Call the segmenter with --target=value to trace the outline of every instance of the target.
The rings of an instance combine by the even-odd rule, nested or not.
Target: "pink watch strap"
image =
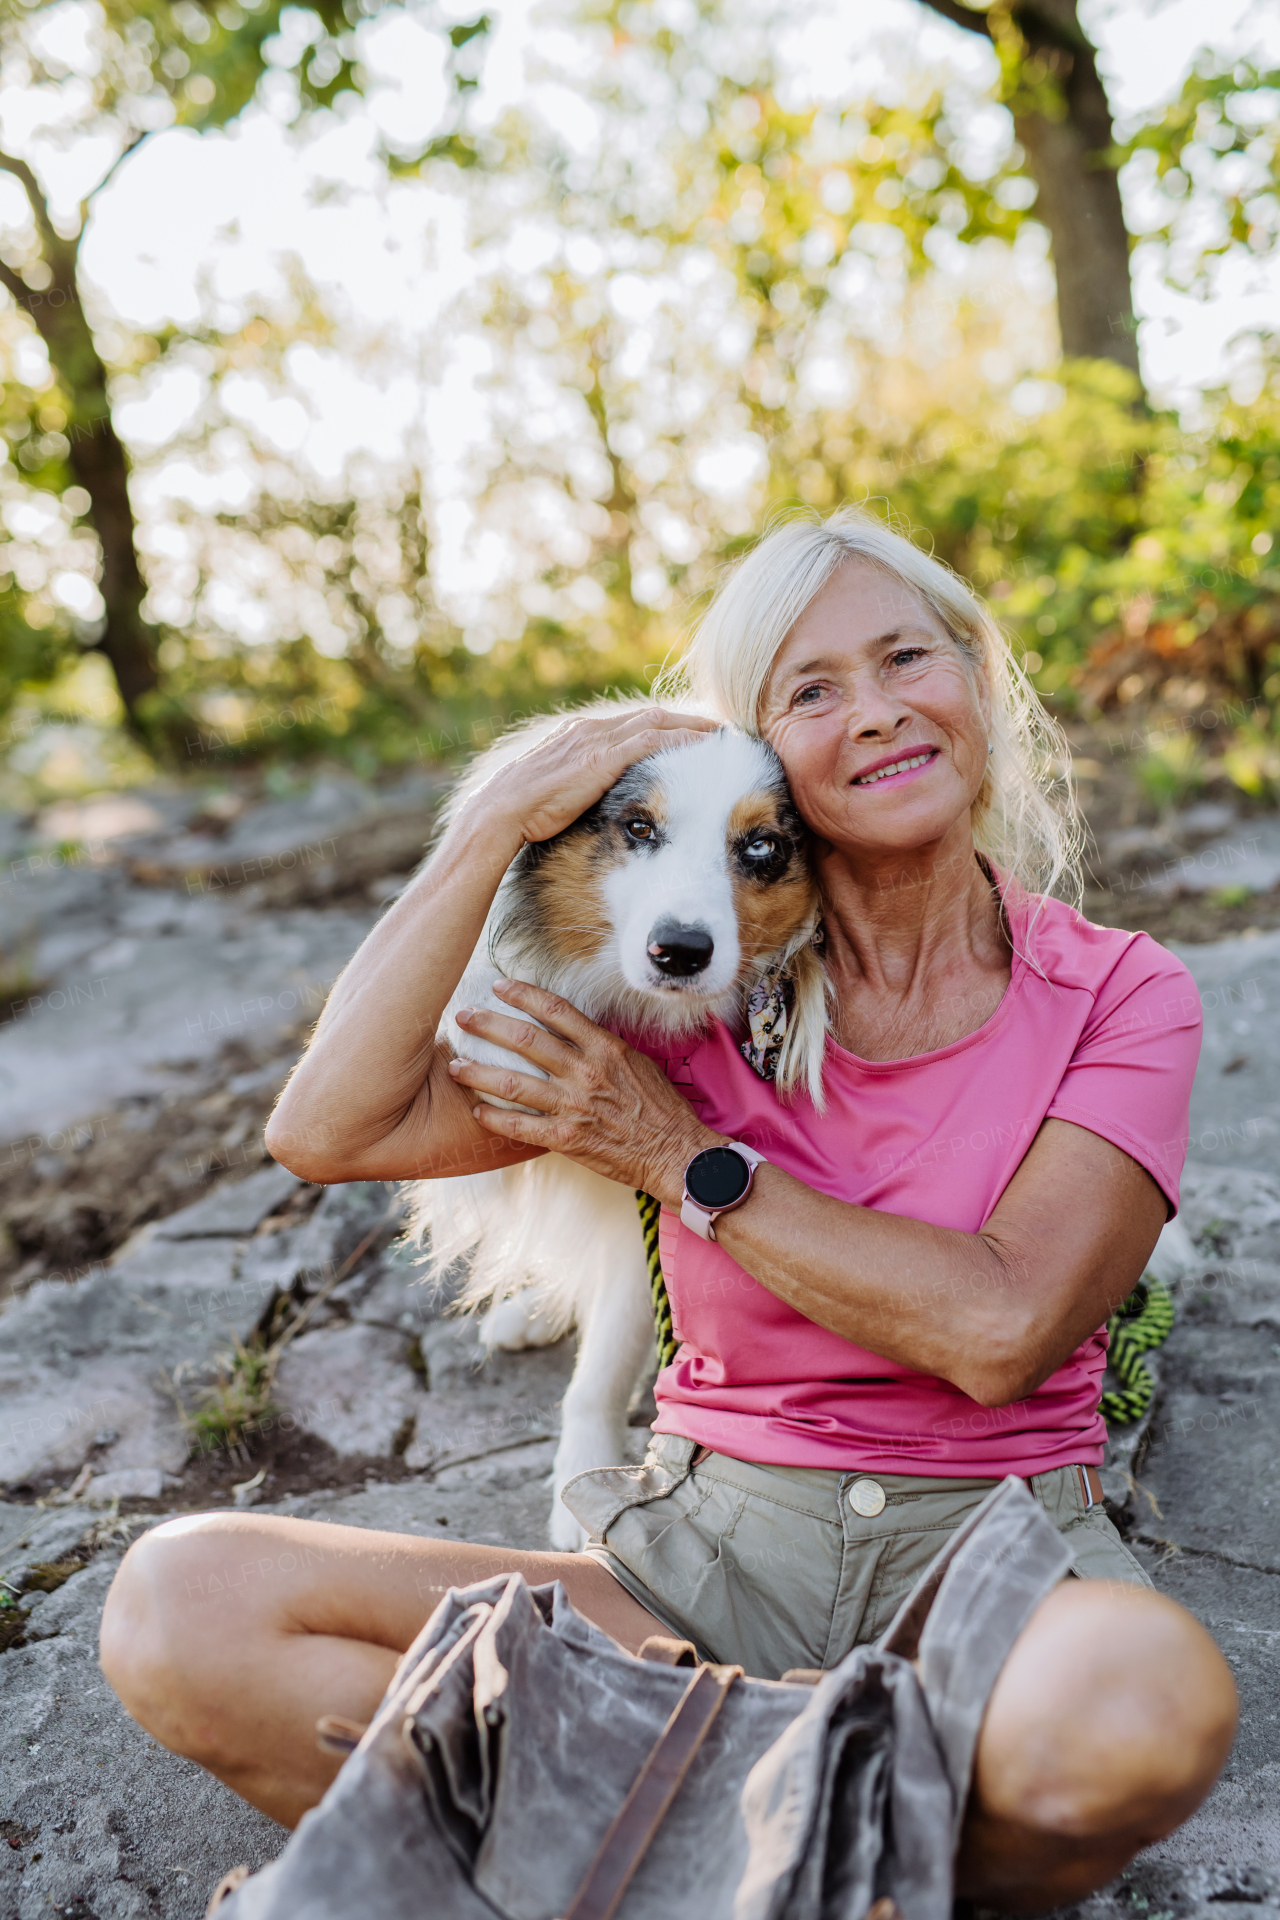
[[[739,1200],[728,1207],[710,1210],[700,1207],[685,1191],[680,1212],[681,1223],[706,1241],[715,1242],[714,1224],[721,1214],[733,1210],[747,1198],[751,1189],[750,1179],[747,1188]],[[766,1157],[738,1140],[724,1143],[726,1147],[736,1152],[747,1164],[752,1176],[759,1165],[767,1164]]]

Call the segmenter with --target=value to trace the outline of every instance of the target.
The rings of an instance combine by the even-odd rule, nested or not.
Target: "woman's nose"
[[[862,741],[890,738],[910,722],[910,715],[876,689],[855,692],[849,716],[849,734],[851,739]]]
[[[890,739],[904,727],[910,725],[912,716],[883,684],[874,666],[865,666],[853,674],[846,684],[847,714],[847,737],[853,742],[868,742]]]

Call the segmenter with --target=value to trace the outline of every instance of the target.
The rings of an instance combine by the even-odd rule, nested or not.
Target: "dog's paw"
[[[513,1351],[552,1344],[559,1334],[549,1314],[527,1292],[499,1300],[487,1311],[480,1322],[479,1335],[482,1344],[487,1350],[498,1349]]]
[[[561,1500],[558,1489],[553,1499],[548,1529],[550,1544],[554,1550],[569,1553],[579,1553],[585,1545],[588,1537],[585,1530]]]

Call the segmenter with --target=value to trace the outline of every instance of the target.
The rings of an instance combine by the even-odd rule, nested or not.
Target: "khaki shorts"
[[[876,1474],[750,1464],[712,1452],[693,1464],[696,1443],[670,1435],[657,1435],[641,1467],[594,1470],[577,1476],[563,1489],[565,1503],[589,1532],[587,1551],[672,1632],[695,1643],[702,1658],[741,1665],[753,1676],[775,1679],[790,1668],[832,1668],[856,1645],[878,1639],[901,1601],[946,1540],[997,1483],[992,1480]],[[1099,1506],[1087,1508],[1078,1470],[1068,1467],[1037,1475],[1027,1484],[1072,1548],[1072,1574],[1149,1587],[1151,1583]],[[886,1497],[882,1512],[863,1518],[850,1504],[849,1493],[857,1482],[873,1481]]]

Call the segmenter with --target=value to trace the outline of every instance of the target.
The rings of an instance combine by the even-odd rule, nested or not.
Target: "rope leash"
[[[642,1228],[649,1285],[653,1306],[659,1371],[672,1363],[676,1350],[671,1309],[660,1258],[659,1243],[659,1219],[661,1207],[657,1199],[642,1190],[636,1190],[636,1198]]]
[[[1174,1323],[1174,1301],[1167,1287],[1152,1276],[1142,1281],[1106,1325],[1109,1336],[1108,1370],[1119,1386],[1101,1394],[1100,1410],[1109,1426],[1131,1425],[1142,1417],[1151,1402],[1155,1381],[1144,1355],[1164,1343]],[[671,1309],[659,1254],[659,1201],[639,1189],[636,1198],[643,1234],[648,1278],[653,1305],[659,1370],[672,1363],[676,1352]]]
[[[1129,1425],[1140,1419],[1151,1403],[1155,1380],[1144,1355],[1163,1344],[1173,1325],[1175,1313],[1174,1299],[1166,1286],[1150,1275],[1140,1283],[1107,1325],[1110,1342],[1107,1358],[1108,1370],[1119,1385],[1102,1393],[1100,1408],[1107,1425]]]

